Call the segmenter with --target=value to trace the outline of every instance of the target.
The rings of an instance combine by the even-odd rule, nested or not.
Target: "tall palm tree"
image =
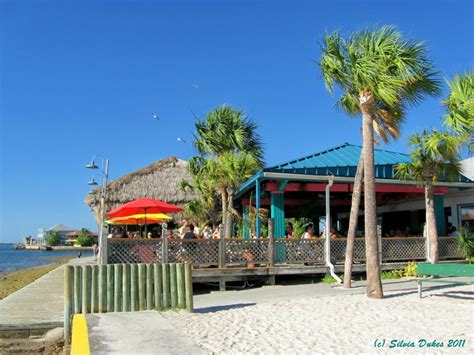
[[[443,121],[444,125],[450,128],[456,134],[467,139],[469,154],[474,150],[474,73],[470,71],[462,75],[456,75],[452,81],[448,81],[450,92],[447,98],[443,103],[447,111]]]
[[[376,223],[376,209],[374,165],[374,120],[389,115],[393,117],[401,116],[407,104],[417,103],[426,95],[433,95],[439,93],[439,84],[435,77],[431,61],[426,57],[426,49],[422,43],[411,41],[405,38],[391,26],[384,26],[379,29],[369,29],[356,32],[346,39],[341,37],[338,32],[326,35],[322,48],[322,55],[319,63],[326,87],[331,94],[337,86],[341,91],[341,96],[336,105],[342,107],[351,116],[362,114],[364,190],[364,212],[367,267],[367,295],[372,298],[382,298],[383,294],[380,276]]]
[[[411,148],[411,161],[408,163],[401,163],[396,166],[396,174],[399,179],[412,179],[419,182],[424,186],[425,192],[426,218],[426,228],[429,240],[430,250],[429,254],[431,263],[437,263],[439,258],[438,245],[438,237],[436,225],[436,220],[434,204],[434,195],[433,186],[435,181],[444,178],[454,178],[459,176],[459,147],[462,142],[461,138],[431,129],[432,132],[425,130],[420,134],[415,134],[409,137],[409,144]]]
[[[254,121],[246,117],[244,113],[229,106],[225,105],[211,111],[203,121],[196,121],[195,146],[201,155],[202,165],[210,183],[221,196],[222,216],[222,223],[226,226],[225,233],[226,238],[231,236],[232,226],[233,201],[235,190],[241,182],[250,177],[263,165],[263,149],[260,137],[256,132],[257,125]]]

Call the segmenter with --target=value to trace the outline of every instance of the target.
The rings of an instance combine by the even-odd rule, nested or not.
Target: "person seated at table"
[[[216,225],[214,229],[213,235],[213,239],[220,239],[221,231],[221,225]]]
[[[152,232],[148,232],[147,237],[148,239],[152,239],[153,237],[153,233]]]
[[[294,238],[294,228],[292,223],[290,221],[287,225],[287,228],[285,232],[285,237],[288,238]]]
[[[305,232],[302,234],[301,239],[309,239],[314,237],[313,232],[313,228],[312,224],[309,224],[305,226]]]
[[[179,229],[179,235],[180,237],[184,236],[184,235],[188,230],[188,228],[189,224],[190,224],[188,219],[183,219],[181,222],[181,227]]]
[[[167,231],[167,236],[168,240],[174,240],[175,238],[173,230],[172,231],[171,229]]]
[[[195,233],[194,232],[194,226],[193,224],[189,224],[187,227],[187,231],[185,232],[181,238],[182,239],[197,239],[197,237]]]
[[[213,235],[212,225],[213,224],[209,223],[204,228],[202,232],[202,237],[205,239],[211,239]]]

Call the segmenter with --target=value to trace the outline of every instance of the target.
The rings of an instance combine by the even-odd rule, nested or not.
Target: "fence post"
[[[97,265],[92,265],[91,270],[91,305],[90,312],[93,313],[97,313],[98,311],[98,286],[99,270]]]
[[[193,292],[192,271],[192,266],[190,263],[186,263],[185,266],[185,282],[186,302],[186,308],[188,312],[193,312]]]
[[[68,345],[70,344],[71,319],[73,312],[73,285],[74,277],[73,272],[74,274],[73,266],[69,265],[66,265],[64,271],[64,332],[64,336],[65,344]]]
[[[123,264],[122,271],[122,311],[125,312],[129,312],[130,310],[130,264]]]
[[[170,288],[171,304],[171,308],[177,308],[178,303],[177,288],[177,268],[176,263],[171,263],[170,266]]]
[[[170,308],[170,293],[169,272],[169,264],[162,264],[162,282],[163,288],[162,286],[163,296],[163,308],[166,309]]]
[[[168,262],[168,254],[169,256],[168,249],[168,244],[169,246],[167,235],[167,223],[163,223],[162,226],[162,262],[163,264],[167,264]]]
[[[152,310],[153,308],[153,300],[154,302],[153,295],[153,264],[146,264],[146,309],[148,310]]]
[[[274,219],[269,217],[268,222],[268,266],[271,268],[274,267],[275,261],[275,248],[274,227]],[[275,275],[271,274],[269,276],[269,284],[271,285],[275,285]],[[270,273],[274,272],[270,268],[269,272]]]
[[[123,309],[121,309],[122,304],[121,299],[122,287],[121,283],[122,279],[122,265],[120,264],[115,264],[114,267],[114,312],[119,312]]]
[[[154,264],[154,293],[155,303],[154,301],[155,310],[161,310],[163,306],[162,295],[162,265],[160,264]]]
[[[82,269],[80,265],[75,265],[74,268],[74,313],[77,314],[81,313],[81,273]]]
[[[225,225],[221,224],[220,236],[219,245],[219,269],[221,269],[225,268],[226,260],[225,236],[224,234],[225,232]],[[226,286],[225,282],[225,278],[226,277],[222,276],[219,279],[219,290],[221,291],[225,291]]]
[[[107,268],[107,296],[106,298],[107,302],[106,309],[107,307],[107,312],[113,312],[114,310],[114,304],[113,306],[114,298],[114,265],[108,263]]]
[[[185,308],[186,302],[184,275],[185,271],[183,263],[179,263],[178,265],[177,263],[177,286],[178,304],[178,308]]]
[[[106,295],[107,271],[106,266],[106,264],[99,265],[99,269],[98,290],[98,313],[102,313],[106,311]]]
[[[146,278],[146,265],[144,264],[139,264],[138,267],[138,292],[139,298],[138,296],[139,302],[139,310],[142,311],[146,309],[145,297],[146,291],[146,284],[145,286]]]
[[[377,224],[377,235],[378,251],[379,261],[379,265],[382,265],[383,258],[382,251],[382,228],[380,224]]]
[[[131,264],[130,271],[130,291],[131,295],[130,299],[131,303],[130,308],[131,311],[138,311],[138,299],[137,301],[138,293],[138,271],[137,273],[138,265],[136,264]]]
[[[86,314],[91,312],[91,281],[90,277],[91,271],[91,267],[87,265],[83,265],[85,266],[82,266],[82,314]]]

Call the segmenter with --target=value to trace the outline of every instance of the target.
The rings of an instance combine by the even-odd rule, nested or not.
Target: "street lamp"
[[[109,160],[100,156],[95,156],[94,156],[89,164],[86,165],[86,168],[89,169],[99,170],[99,172],[93,175],[92,180],[87,183],[91,186],[96,186],[99,184],[94,180],[95,176],[101,176],[101,184],[99,192],[100,202],[100,207],[99,211],[100,215],[99,238],[99,264],[107,264],[107,245],[104,233],[105,209],[105,204],[107,193],[107,185],[109,164]],[[95,162],[96,157],[100,158],[102,160],[101,167],[97,166]]]

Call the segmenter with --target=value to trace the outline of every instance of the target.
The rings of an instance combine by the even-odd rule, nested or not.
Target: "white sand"
[[[422,301],[414,292],[397,292],[387,293],[385,299],[379,300],[368,299],[365,295],[344,295],[342,289],[340,295],[321,297],[306,297],[283,300],[268,301],[253,305],[201,314],[197,313],[191,314],[181,312],[164,314],[175,327],[205,350],[219,354],[252,353],[264,353],[293,354],[297,353],[346,354],[369,353],[446,353],[451,354],[474,353],[474,286],[462,286],[433,291],[424,291]],[[394,339],[415,342],[416,348],[389,348],[389,342]],[[443,342],[444,348],[419,348],[418,339]],[[466,339],[465,346],[461,348],[448,348],[448,339]],[[385,348],[374,348],[374,341],[385,339]]]

